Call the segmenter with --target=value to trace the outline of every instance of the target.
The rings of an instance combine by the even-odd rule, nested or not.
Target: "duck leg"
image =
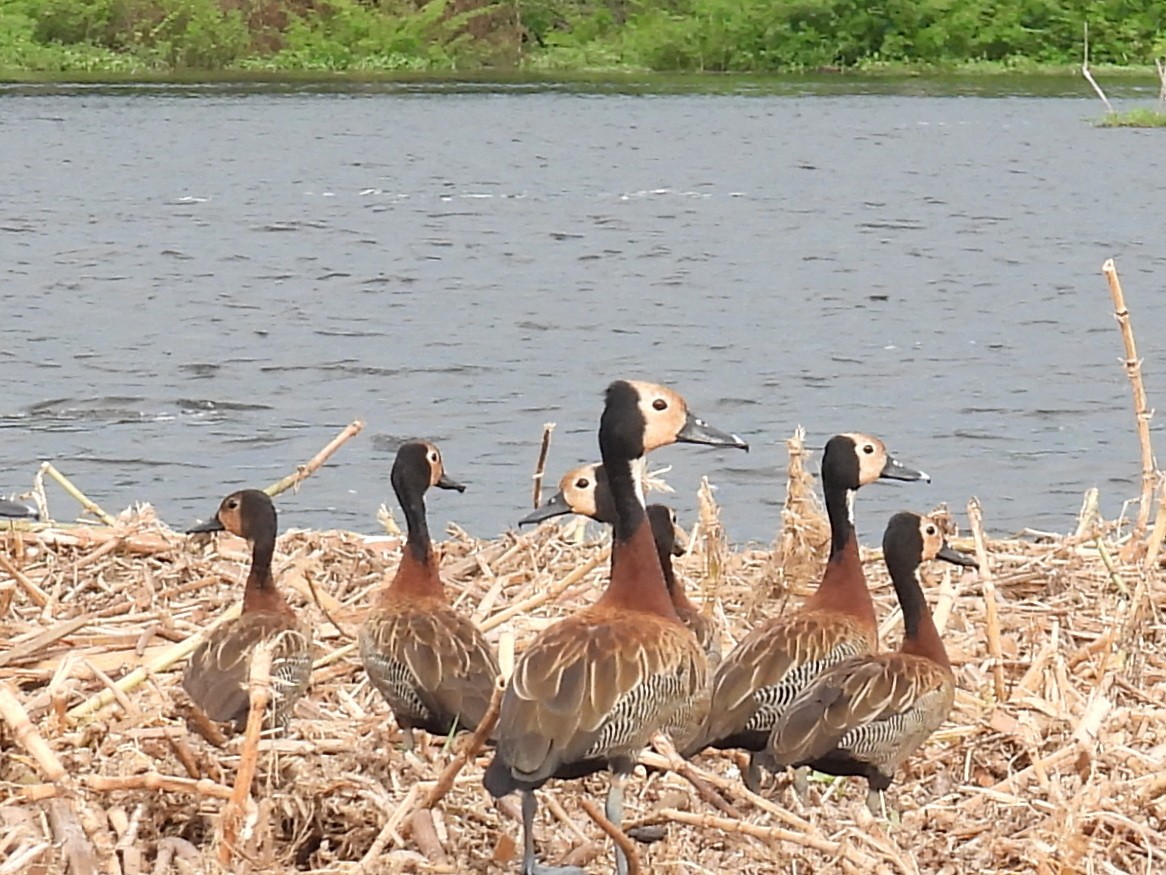
[[[764,770],[775,771],[775,763],[766,751],[754,751],[749,753],[748,764],[745,772],[742,777],[747,788],[752,792],[760,795]]]
[[[809,801],[809,778],[810,768],[807,766],[801,766],[794,769],[793,773],[792,786],[797,797],[803,806],[808,805]]]
[[[608,820],[617,827],[621,827],[623,808],[623,790],[626,774],[619,772],[612,772],[605,807],[605,814]],[[620,847],[616,844],[615,852],[616,875],[627,875],[628,869],[628,860]]]
[[[538,804],[533,790],[523,790],[521,807],[523,824],[524,853],[522,867],[522,875],[586,875],[586,871],[582,868],[570,866],[562,867],[556,867],[548,866],[538,863],[535,856],[533,832],[533,823]]]

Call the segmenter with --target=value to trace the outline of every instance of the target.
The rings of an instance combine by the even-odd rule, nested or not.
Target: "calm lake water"
[[[1132,311],[1152,405],[1166,397],[1166,251],[1165,130],[1096,130],[1100,104],[1079,81],[1041,82],[988,95],[981,84],[944,90],[916,82],[730,88],[728,93],[538,87],[350,86],[0,87],[0,297],[0,368],[0,491],[27,490],[40,460],[50,460],[110,512],[147,500],[175,527],[209,515],[227,490],[272,482],[312,455],[353,418],[367,427],[299,492],[279,499],[282,525],[377,531],[375,508],[393,501],[387,475],[398,441],[415,435],[436,439],[466,494],[438,493],[428,502],[435,530],[454,520],[476,536],[495,536],[525,512],[542,423],[556,421],[549,475],[598,456],[595,434],[604,386],[621,375],[654,379],[678,387],[700,415],[751,440],[751,454],[680,446],[660,451],[683,522],[691,523],[700,475],[715,482],[731,539],[770,541],[780,521],[786,438],[800,422],[815,448],[838,430],[866,430],[883,437],[898,457],[933,474],[932,485],[896,484],[865,489],[858,504],[863,538],[874,542],[889,512],[947,502],[958,511],[978,495],[991,531],[1071,528],[1083,489],[1098,485],[1107,516],[1139,492],[1139,457],[1121,343],[1100,264],[1115,257]],[[77,505],[51,485],[51,510],[68,520]],[[1151,104],[1152,88],[1118,102]]]

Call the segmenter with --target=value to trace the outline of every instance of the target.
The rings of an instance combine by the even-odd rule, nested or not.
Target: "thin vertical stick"
[[[249,671],[250,708],[232,795],[220,815],[221,838],[218,853],[219,862],[224,866],[229,866],[236,843],[240,824],[244,818],[246,802],[249,798],[257,766],[258,745],[267,704],[271,694],[272,642],[264,640],[255,646]]]
[[[533,476],[533,485],[532,504],[535,509],[539,508],[541,500],[542,483],[545,471],[545,466],[549,451],[551,440],[551,436],[556,424],[551,422],[544,424],[539,454]]]
[[[992,659],[992,668],[996,700],[1004,703],[1006,695],[1005,677],[995,583],[988,559],[982,521],[982,508],[977,498],[969,499],[967,510],[974,541],[982,590],[985,602],[985,618],[986,622],[989,654]]]
[[[1114,315],[1121,329],[1125,354],[1124,366],[1131,384],[1138,435],[1141,451],[1142,477],[1142,490],[1136,524],[1131,538],[1123,551],[1123,560],[1132,561],[1143,546],[1141,542],[1148,522],[1153,495],[1157,480],[1149,424],[1152,414],[1148,407],[1135,340],[1119,277],[1113,259],[1107,259],[1101,269],[1107,280],[1115,310]]]
[[[1160,81],[1160,87],[1157,110],[1158,114],[1166,114],[1166,58],[1155,58],[1155,65]]]

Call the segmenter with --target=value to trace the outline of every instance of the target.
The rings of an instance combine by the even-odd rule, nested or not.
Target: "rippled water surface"
[[[435,438],[467,492],[431,496],[431,517],[489,537],[513,524],[529,505],[531,471],[543,422],[556,421],[549,473],[598,456],[595,433],[604,385],[616,376],[642,376],[676,385],[700,415],[751,440],[750,455],[678,446],[661,451],[683,520],[691,521],[700,474],[717,484],[730,538],[769,541],[779,522],[787,435],[801,422],[815,448],[837,430],[866,430],[884,437],[897,456],[932,473],[932,485],[895,484],[864,490],[859,509],[864,537],[874,539],[889,511],[981,498],[991,530],[1070,527],[1084,488],[1099,485],[1107,515],[1138,493],[1138,447],[1102,260],[1118,259],[1137,332],[1152,404],[1164,394],[1166,343],[1163,131],[1095,130],[1096,102],[1074,85],[1078,98],[821,94],[602,94],[557,90],[102,88],[1,90],[0,361],[0,490],[27,490],[40,460],[51,460],[108,510],[148,500],[176,527],[210,514],[226,490],[275,481],[357,417],[368,427],[297,494],[280,499],[283,525],[376,530],[375,508],[392,500],[387,474],[398,441],[414,435]],[[56,516],[72,516],[72,499],[51,491]]]

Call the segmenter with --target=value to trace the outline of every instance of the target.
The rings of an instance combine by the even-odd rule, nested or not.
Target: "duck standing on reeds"
[[[740,438],[714,429],[691,414],[681,396],[657,384],[619,380],[608,386],[599,429],[599,443],[614,509],[610,583],[597,602],[538,634],[519,658],[502,698],[496,752],[483,777],[486,788],[496,798],[517,790],[521,792],[524,846],[523,875],[581,875],[579,867],[548,867],[536,862],[532,828],[538,802],[533,792],[551,778],[576,779],[604,769],[612,770],[605,815],[617,825],[621,822],[623,784],[648,740],[703,690],[706,680],[706,658],[694,634],[680,622],[668,593],[644,505],[641,480],[646,452],[677,441],[749,448]],[[627,872],[627,860],[617,846],[616,869],[622,875]]]
[[[211,520],[190,529],[189,533],[228,531],[251,542],[251,563],[244,590],[241,616],[218,627],[193,653],[184,673],[183,686],[189,696],[212,720],[233,723],[237,732],[245,727],[250,706],[249,675],[254,649],[260,641],[272,641],[271,706],[264,724],[286,729],[295,703],[307,689],[311,671],[311,634],[308,625],[297,617],[276,586],[271,571],[278,528],[276,510],[270,497],[260,490],[246,489],[227,495]]]
[[[448,604],[428,530],[424,494],[431,487],[464,491],[466,487],[447,476],[438,447],[427,441],[409,441],[399,448],[391,473],[391,483],[406,520],[407,536],[399,565],[392,580],[377,593],[372,607],[359,633],[361,659],[371,681],[388,702],[403,733],[407,750],[414,747],[413,729],[418,728],[443,736],[455,730],[474,730],[488,710],[499,671],[496,658],[475,623]]]
[[[877,645],[877,625],[873,604],[863,574],[853,516],[854,494],[858,489],[881,478],[911,481],[930,479],[926,474],[903,464],[890,455],[882,441],[869,435],[850,433],[833,436],[825,445],[820,472],[831,533],[831,544],[826,569],[816,590],[795,614],[765,621],[746,635],[722,662],[711,681],[711,699],[703,725],[680,750],[688,758],[711,746],[720,749],[742,748],[749,752],[749,764],[743,779],[750,790],[759,791],[762,765],[766,764],[765,748],[775,722],[796,695],[822,671],[848,657],[871,652]],[[804,792],[802,778],[798,779],[799,792]]]
[[[675,610],[683,623],[693,631],[709,659],[710,668],[719,663],[721,655],[719,630],[711,619],[688,599],[682,582],[677,579],[672,558],[684,555],[685,549],[678,540],[675,510],[665,505],[653,502],[646,508],[666,585]],[[561,478],[558,491],[544,504],[519,521],[519,525],[535,523],[568,513],[575,513],[609,525],[614,522],[614,507],[603,464],[594,463],[574,468]]]
[[[954,679],[946,651],[926,604],[918,576],[920,563],[939,558],[961,566],[978,567],[974,559],[949,547],[936,519],[902,511],[891,518],[883,537],[884,557],[902,610],[905,634],[898,652],[861,655],[844,660],[818,675],[783,712],[768,739],[768,753],[779,766],[806,766],[831,775],[864,776],[869,784],[868,805],[876,816],[883,810],[882,794],[890,785],[895,771],[949,715],[954,699]]]

